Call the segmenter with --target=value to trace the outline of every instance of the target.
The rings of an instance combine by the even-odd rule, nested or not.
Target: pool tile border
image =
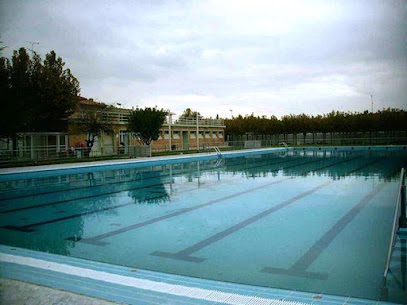
[[[207,280],[126,267],[108,264],[13,247],[0,245],[0,276],[33,283],[108,300],[130,304],[228,304],[236,304],[249,305],[253,304],[294,305],[357,305],[361,304],[372,305],[394,305],[394,303],[383,302],[328,295],[261,287]]]

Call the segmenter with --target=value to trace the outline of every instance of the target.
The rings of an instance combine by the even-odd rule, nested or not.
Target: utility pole
[[[371,113],[373,113],[373,95],[371,95]]]
[[[228,110],[231,112],[231,119],[233,119],[233,110],[232,109]]]
[[[168,128],[169,134],[169,151],[172,151],[172,136],[171,132],[172,118],[172,114],[169,110],[168,112],[168,124],[169,130]],[[165,133],[164,136],[165,138]]]
[[[39,45],[39,42],[27,41],[30,45],[31,43],[31,49],[29,49],[31,52],[33,57],[34,53],[34,46],[35,44]]]

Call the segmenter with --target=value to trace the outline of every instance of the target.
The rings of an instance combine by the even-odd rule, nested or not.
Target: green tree
[[[192,111],[190,108],[186,108],[188,109],[185,109],[183,113],[180,115],[179,119],[184,118],[196,118],[197,114],[199,117],[200,113],[196,111]]]
[[[157,109],[157,107],[151,108],[146,106],[145,109],[138,108],[131,113],[129,117],[128,127],[128,131],[132,132],[137,139],[141,142],[146,145],[150,145],[151,142],[157,140],[159,136],[159,132],[165,120],[167,113],[164,109]]]
[[[79,92],[79,82],[72,74],[69,68],[64,70],[65,63],[58,57],[54,51],[52,51],[46,55],[42,66],[38,59],[34,62],[33,69],[33,82],[36,82],[35,86],[39,93],[38,103],[35,109],[35,120],[32,128],[39,131],[50,130],[59,130],[68,126],[61,126],[61,119],[66,119],[74,112],[77,102],[77,96]]]
[[[71,132],[74,134],[87,134],[85,156],[89,156],[96,139],[99,138],[102,132],[109,133],[113,133],[113,126],[111,122],[108,117],[107,112],[113,108],[113,106],[108,106],[102,103],[101,106],[86,110],[80,113],[80,117],[71,118]]]
[[[11,60],[3,57],[1,59],[0,70],[0,101],[1,105],[0,118],[0,135],[8,139],[13,139],[14,146],[13,149],[16,149],[17,137],[17,132],[29,131],[29,129],[31,118],[31,109],[29,105],[34,103],[35,98],[31,81],[31,61],[29,56],[23,47],[19,51],[15,51]]]
[[[0,49],[0,55],[2,55],[2,51],[7,47],[5,46],[1,46]],[[4,44],[3,43],[3,41],[0,41],[0,45]]]
[[[314,116],[305,114],[295,115],[294,114],[284,115],[280,120],[272,115],[269,119],[265,117],[256,117],[253,115],[243,117],[239,115],[230,119],[225,119],[226,131],[226,135],[243,135],[249,132],[256,135],[300,133],[304,135],[309,132],[337,132],[341,133],[358,132],[365,132],[384,131],[388,132],[403,131],[407,131],[407,110],[387,108],[373,113],[367,111],[361,112],[347,112],[333,111],[327,114]]]
[[[73,112],[76,106],[78,94],[80,90],[78,80],[74,77],[69,69],[64,69],[65,64],[59,56],[58,58],[53,50],[47,55],[43,63],[40,56],[35,53],[31,59],[24,47],[14,51],[11,60],[4,57],[0,57],[0,136],[13,140],[15,150],[16,146],[17,134],[21,132],[34,131],[56,131],[67,130],[67,119]]]

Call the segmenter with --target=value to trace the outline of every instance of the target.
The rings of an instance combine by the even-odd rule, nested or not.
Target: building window
[[[217,138],[217,132],[216,131],[212,131],[212,138]]]
[[[166,130],[164,134],[164,138],[166,139],[170,139],[170,134],[168,130]]]
[[[210,135],[210,131],[205,131],[205,138],[210,138],[211,136]]]
[[[162,140],[163,139],[162,135],[162,131],[159,132],[158,140]]]
[[[219,131],[219,138],[223,138],[223,132],[221,131]]]
[[[195,139],[196,137],[196,132],[194,131],[190,131],[190,137],[191,139]]]
[[[199,131],[199,138],[203,138],[203,131]]]
[[[120,143],[126,144],[124,143],[128,142],[126,140],[126,136],[127,134],[125,130],[121,130],[119,131],[119,135]]]
[[[180,139],[180,136],[179,131],[173,131],[173,139]]]

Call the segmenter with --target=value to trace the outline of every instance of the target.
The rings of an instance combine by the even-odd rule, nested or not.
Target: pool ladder
[[[395,207],[393,222],[392,230],[387,253],[387,259],[383,277],[386,280],[389,270],[393,251],[397,236],[397,231],[401,228],[407,228],[406,213],[406,187],[405,182],[406,176],[404,167],[401,169],[400,178],[397,199]]]
[[[217,155],[221,156],[221,152],[218,146],[215,146],[213,147],[215,151],[217,154]]]

